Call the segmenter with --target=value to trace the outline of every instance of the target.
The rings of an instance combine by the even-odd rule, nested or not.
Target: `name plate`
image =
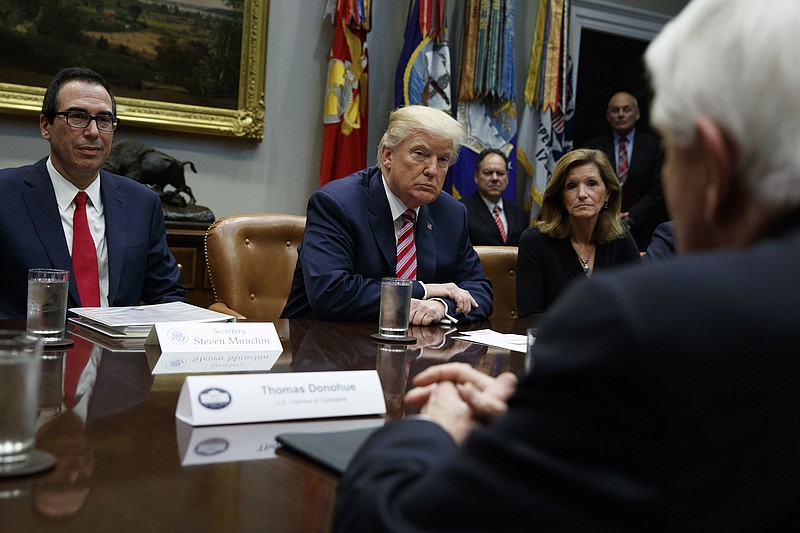
[[[176,418],[194,426],[221,425],[230,424],[385,414],[386,408],[379,376],[375,370],[355,371],[307,372],[268,374],[239,374],[187,376],[182,387],[176,410]]]
[[[161,354],[153,370],[153,374],[238,372],[249,371],[261,372],[270,370],[284,349],[273,323],[209,323],[165,322],[156,324],[147,342],[160,344]]]

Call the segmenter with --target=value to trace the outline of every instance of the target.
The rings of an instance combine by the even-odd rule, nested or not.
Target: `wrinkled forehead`
[[[73,108],[83,108],[90,105],[94,107],[104,107],[111,111],[112,105],[111,97],[106,89],[102,85],[81,80],[68,80],[59,89],[56,96],[56,105],[60,108],[68,107]]]
[[[503,157],[495,153],[491,153],[486,155],[483,159],[480,164],[480,169],[482,170],[488,168],[496,169],[501,168],[505,169],[507,166],[506,162]]]
[[[608,108],[617,107],[622,107],[626,106],[635,107],[635,102],[632,96],[627,94],[617,94],[609,100]]]
[[[408,149],[412,150],[417,149],[422,149],[431,153],[437,156],[446,156],[452,160],[455,153],[451,139],[442,138],[425,132],[414,132],[400,145],[404,145]]]

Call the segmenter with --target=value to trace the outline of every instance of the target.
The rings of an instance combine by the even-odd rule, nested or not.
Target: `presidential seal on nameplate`
[[[270,374],[236,374],[187,376],[182,387],[176,410],[176,418],[194,426],[203,426],[353,416],[380,415],[387,413],[380,379],[376,370],[282,373]]]
[[[153,374],[243,372],[261,372],[270,370],[284,350],[274,324],[253,322],[209,323],[165,322],[156,324],[146,344],[158,343],[161,349],[161,353],[153,369]]]

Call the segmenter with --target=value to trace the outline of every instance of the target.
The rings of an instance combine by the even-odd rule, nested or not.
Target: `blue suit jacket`
[[[383,185],[380,169],[373,167],[330,183],[314,193],[308,201],[306,226],[302,242],[298,249],[298,259],[290,294],[281,318],[309,318],[327,320],[378,320],[381,277],[394,277],[396,265],[396,243],[390,207]],[[488,317],[492,310],[492,290],[470,241],[465,207],[448,194],[442,193],[434,202],[420,207],[415,234],[419,281],[433,283],[453,282],[470,293],[480,305],[465,318],[480,319]],[[424,290],[421,284],[414,283],[412,298],[422,298]],[[447,301],[451,316],[455,316],[453,301]]]
[[[179,269],[167,246],[162,206],[158,194],[130,179],[100,170],[109,264],[109,306],[122,306],[159,303],[179,300],[184,301],[185,290],[179,285]],[[32,165],[0,171],[0,266],[0,318],[22,318],[26,317],[27,273],[28,268],[56,268],[70,271],[70,282],[68,308],[81,306],[72,270],[71,260],[45,158]]]

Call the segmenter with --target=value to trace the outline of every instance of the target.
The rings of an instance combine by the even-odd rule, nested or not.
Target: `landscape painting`
[[[44,89],[57,70],[65,66],[82,65],[95,69],[107,79],[118,101],[121,124],[198,133],[227,135],[259,139],[263,137],[264,70],[266,49],[267,0],[0,0],[0,111],[8,113],[38,111]]]

